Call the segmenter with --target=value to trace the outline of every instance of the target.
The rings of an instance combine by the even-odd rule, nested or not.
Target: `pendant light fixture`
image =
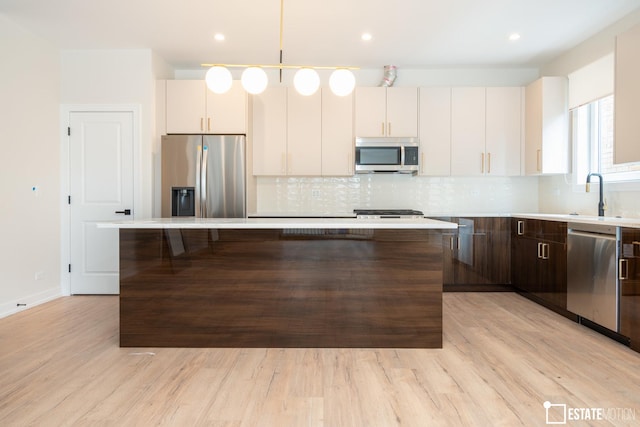
[[[215,66],[210,68],[207,72],[205,76],[205,80],[208,88],[213,92],[218,94],[222,94],[226,92],[231,88],[232,84],[232,77],[231,73],[227,68],[220,66]]]
[[[245,69],[242,73],[241,77],[241,81],[242,85],[246,91],[252,94],[259,94],[263,92],[266,88],[268,84],[268,78],[265,71],[261,68],[256,66],[252,66]]]
[[[242,85],[246,91],[252,94],[260,94],[265,90],[268,84],[268,78],[264,68],[279,68],[280,84],[282,81],[282,69],[297,69],[293,81],[295,89],[302,95],[307,96],[314,94],[319,89],[320,79],[317,70],[334,70],[330,76],[329,85],[333,93],[339,96],[345,96],[351,93],[355,87],[356,81],[352,71],[359,67],[343,66],[315,66],[287,65],[283,64],[283,26],[284,0],[280,1],[280,60],[278,65],[252,64],[200,64],[204,67],[210,67],[205,78],[208,88],[216,93],[225,93],[231,86],[231,74],[227,68],[247,68],[242,72],[241,79]]]

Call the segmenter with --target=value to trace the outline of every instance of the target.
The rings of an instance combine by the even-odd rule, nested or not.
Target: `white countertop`
[[[565,222],[591,224],[604,224],[612,226],[628,227],[633,228],[640,228],[640,218],[631,218],[603,217],[584,215],[558,214],[526,213],[511,214],[511,217],[518,218],[547,220]]]
[[[159,218],[153,219],[126,221],[102,222],[96,225],[101,228],[152,229],[206,229],[210,228],[223,229],[298,229],[302,228],[309,229],[436,229],[456,229],[458,224],[425,218],[413,219],[367,219],[345,218],[205,218]]]

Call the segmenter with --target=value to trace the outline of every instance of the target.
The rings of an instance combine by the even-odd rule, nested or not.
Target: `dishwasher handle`
[[[578,236],[590,238],[602,239],[616,241],[617,239],[615,235],[596,233],[588,232],[584,231],[580,231],[569,229],[568,231],[568,235]]]

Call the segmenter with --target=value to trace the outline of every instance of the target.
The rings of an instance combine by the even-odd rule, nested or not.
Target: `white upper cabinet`
[[[253,175],[263,175],[280,176],[287,175],[287,90],[283,87],[268,87],[262,94],[252,96],[253,154]]]
[[[239,81],[234,81],[231,89],[226,94],[216,94],[210,91],[203,80],[166,80],[166,130],[168,134],[176,133],[207,134],[246,134],[247,96]]]
[[[418,90],[414,87],[391,87],[386,90],[387,99],[386,104],[387,132],[387,136],[394,137],[418,137]]]
[[[527,86],[525,94],[525,175],[532,175],[569,173],[569,142],[567,77],[541,77]]]
[[[524,88],[520,87],[487,87],[486,92],[486,134],[485,171],[487,175],[506,176],[516,176],[521,175],[521,156]]]
[[[166,116],[167,133],[204,133],[205,129],[206,109],[206,86],[204,82],[200,80],[166,80]]]
[[[355,91],[355,136],[362,137],[418,137],[418,92],[416,87],[357,87]]]
[[[231,89],[227,92],[223,94],[216,94],[210,90],[206,89],[207,97],[206,111],[207,121],[207,129],[206,133],[221,134],[246,134],[247,112],[247,94],[242,86],[240,81],[233,81]]]
[[[287,169],[287,175],[306,176],[321,176],[322,151],[321,140],[321,110],[322,100],[321,89],[311,96],[304,96],[293,90],[287,90],[287,97]]]
[[[485,174],[487,157],[485,152],[486,106],[485,95],[486,91],[484,87],[458,87],[452,89],[451,122],[451,175],[476,176]]]
[[[640,161],[640,121],[638,117],[638,101],[640,97],[640,56],[637,51],[640,44],[640,24],[630,30],[616,37],[614,107],[615,115],[614,164]]]
[[[330,90],[322,89],[322,176],[349,176],[354,174],[354,146],[353,123],[353,95],[341,96],[334,95]]]
[[[284,88],[269,88],[261,94],[253,96],[252,118],[253,128],[253,174],[265,176],[345,176],[353,174],[353,96],[339,97],[334,95],[327,90],[321,90],[310,96],[303,96],[292,90]]]
[[[522,87],[460,87],[452,89],[451,114],[451,175],[468,176],[516,176],[521,174],[522,108]]]
[[[447,176],[451,174],[451,87],[424,87],[419,89],[419,133],[421,157],[420,162],[420,175],[429,176]]]

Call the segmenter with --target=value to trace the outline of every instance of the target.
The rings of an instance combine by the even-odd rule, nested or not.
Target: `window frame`
[[[601,124],[599,108],[595,108],[595,105],[607,97],[613,97],[613,94],[609,94],[582,105],[570,109],[570,124],[572,155],[572,180],[574,192],[580,192],[584,193],[586,190],[586,175],[591,172],[601,173],[601,146],[602,142],[599,137]],[[640,170],[633,171],[611,172],[602,174],[604,181],[610,190],[619,191],[636,191],[640,190]],[[581,147],[577,133],[580,130],[575,126],[576,112],[586,106],[589,110],[586,113],[590,122],[589,129],[589,148]],[[615,129],[613,136],[615,145]],[[585,165],[589,165],[587,170]],[[579,137],[585,137],[584,134]]]

